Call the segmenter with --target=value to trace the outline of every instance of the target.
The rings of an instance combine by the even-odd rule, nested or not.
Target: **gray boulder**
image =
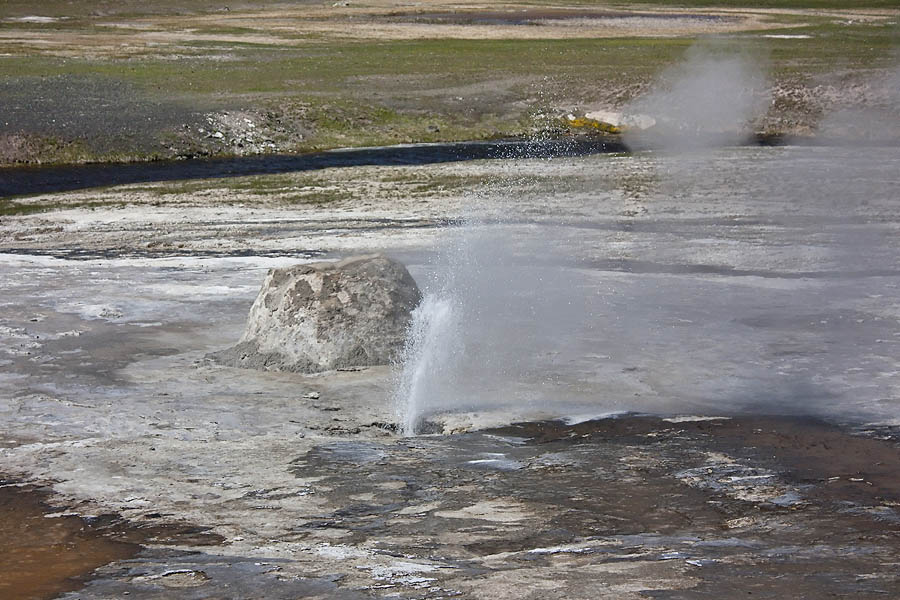
[[[348,258],[336,263],[320,262],[270,270],[250,311],[245,332],[236,346],[210,356],[219,363],[237,367],[310,373],[342,368],[390,363],[402,348],[412,311],[422,298],[417,286],[403,264],[379,255],[367,255]]]

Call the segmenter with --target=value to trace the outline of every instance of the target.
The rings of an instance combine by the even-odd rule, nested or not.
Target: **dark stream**
[[[523,9],[521,10],[508,10],[467,12],[463,11],[441,12],[431,12],[391,15],[386,19],[402,22],[423,22],[527,26],[537,25],[547,21],[552,22],[578,20],[648,19],[687,20],[710,22],[735,20],[734,18],[717,15],[650,12],[640,13],[609,10],[557,9]]]
[[[219,178],[316,170],[333,167],[421,165],[483,159],[501,159],[558,156],[575,156],[628,151],[620,141],[569,138],[551,141],[512,140],[437,144],[422,144],[337,150],[295,155],[276,155],[136,163],[113,163],[0,169],[0,197],[48,193],[125,184],[166,181]]]

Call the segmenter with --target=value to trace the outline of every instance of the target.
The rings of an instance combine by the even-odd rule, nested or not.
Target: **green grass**
[[[163,184],[147,185],[129,185],[122,189],[128,192],[142,192],[165,199],[174,196],[188,196],[211,190],[226,190],[237,194],[235,201],[245,201],[247,195],[258,196],[262,199],[282,198],[289,202],[319,203],[324,200],[331,201],[358,193],[366,185],[355,185],[347,181],[343,172],[327,171],[323,173],[295,173],[248,176],[209,180],[168,182]],[[400,169],[364,171],[364,183],[377,186],[370,192],[375,194],[413,196],[433,196],[469,188],[480,183],[482,179],[478,176],[424,172],[416,169],[406,170]]]
[[[63,58],[27,51],[15,43],[1,43],[0,78],[12,82],[32,77],[83,77],[126,82],[148,105],[159,105],[162,113],[184,105],[196,114],[227,109],[250,109],[270,112],[274,118],[307,128],[301,141],[283,135],[283,151],[304,151],[345,146],[492,138],[527,133],[539,108],[573,102],[592,103],[610,89],[616,89],[619,104],[654,78],[659,71],[679,60],[695,40],[687,38],[623,38],[543,40],[479,40],[339,41],[312,37],[298,45],[198,42],[143,48],[144,55],[100,58]],[[774,31],[743,32],[724,37],[754,55],[767,57],[775,80],[800,81],[831,71],[860,71],[895,64],[899,38],[897,28],[860,24],[837,24],[832,17],[779,15],[778,22],[797,22],[797,27]],[[223,3],[204,0],[121,1],[47,0],[37,8],[33,1],[3,0],[0,15],[70,15],[77,18],[52,25],[28,25],[35,28],[57,27],[69,29],[80,23],[86,32],[97,31],[95,15],[190,14],[219,11]],[[161,125],[144,147],[102,148],[76,140],[44,140],[36,154],[43,161],[130,160],[170,156],[168,141],[183,155],[227,154],[231,151],[206,140],[184,140],[186,133]],[[762,3],[681,1],[640,2],[647,6],[753,6],[838,8],[842,4],[831,0],[766,1]],[[240,36],[259,32],[248,28],[211,26],[201,32]],[[766,39],[764,33],[807,34],[811,40]],[[897,1],[867,0],[852,7],[897,7]],[[296,6],[286,2],[236,3],[231,7],[277,5]],[[104,34],[118,31],[126,42],[128,31],[103,28]],[[581,5],[601,6],[593,2],[574,2]],[[164,58],[177,52],[179,61]],[[554,5],[540,0],[533,5]],[[68,99],[58,98],[63,109]]]
[[[423,41],[330,43],[294,48],[228,45],[234,60],[221,62],[205,60],[203,54],[221,53],[220,44],[189,44],[199,56],[176,61],[147,58],[137,64],[130,60],[94,60],[19,55],[0,59],[0,77],[31,75],[96,75],[119,78],[144,86],[186,96],[288,93],[354,95],[386,94],[469,84],[498,76],[525,76],[533,80],[575,78],[599,85],[605,77],[627,75],[651,75],[663,65],[678,58],[692,41],[683,39],[634,39],[571,40],[427,40]],[[403,90],[398,89],[397,81],[382,78],[403,77]]]
[[[752,2],[748,0],[632,0],[626,5],[642,4],[671,7],[732,8],[761,8],[784,9],[839,9],[889,8],[897,9],[898,5],[896,0],[758,0]],[[585,0],[584,4],[594,4],[589,0]]]
[[[217,96],[288,94],[367,98],[382,96],[389,98],[422,90],[467,85],[497,77],[521,76],[531,81],[563,86],[572,81],[601,87],[606,80],[647,78],[680,57],[693,40],[681,38],[614,38],[606,39],[536,40],[433,40],[382,42],[317,43],[297,48],[228,44],[233,61],[204,60],[204,54],[221,54],[222,46],[214,43],[188,45],[199,55],[177,61],[148,58],[141,60],[93,60],[24,55],[0,58],[0,77],[31,75],[97,75],[123,79],[148,88],[186,97],[208,96],[211,101]],[[837,61],[865,67],[892,61],[891,51],[898,43],[896,29],[866,25],[829,24],[776,31],[780,33],[803,33],[815,36],[810,40],[757,39],[747,42],[748,33],[734,37],[771,53],[772,63],[777,66],[799,64],[813,70],[827,70]]]
[[[161,15],[191,15],[223,11],[225,5],[234,10],[246,8],[297,4],[288,0],[267,0],[263,1],[243,0],[224,2],[220,0],[117,0],[41,0],[37,3],[33,0],[4,0],[0,7],[0,16],[19,16],[36,15],[62,17],[127,17]]]
[[[90,209],[115,206],[124,208],[128,203],[116,201],[112,202],[98,201],[68,201],[34,202],[24,203],[11,199],[0,199],[0,217],[5,216],[20,216],[61,210],[65,210],[79,208],[90,208]]]
[[[0,58],[0,78],[28,78],[34,74],[124,81],[146,96],[146,103],[177,102],[203,112],[248,106],[272,113],[284,120],[300,119],[310,127],[303,141],[287,148],[296,152],[346,146],[481,139],[521,134],[528,131],[528,109],[510,107],[522,98],[539,97],[546,101],[602,86],[605,79],[627,72],[629,77],[649,79],[657,69],[680,56],[691,42],[684,40],[621,39],[548,41],[496,40],[477,41],[435,40],[384,43],[370,42],[314,44],[297,48],[228,45],[231,61],[212,61],[197,57],[173,61],[150,57],[138,60],[95,60],[22,55]],[[498,91],[469,92],[456,89],[485,84],[496,78],[518,78],[515,83]],[[200,53],[222,53],[218,44],[195,44],[192,49]],[[50,150],[38,153],[47,161],[73,162]],[[152,150],[134,148],[132,158],[154,157]],[[192,154],[221,153],[224,149],[200,147]],[[461,102],[453,99],[464,93]]]
[[[13,216],[31,214],[42,211],[41,207],[29,204],[23,204],[7,199],[0,199],[0,216]]]
[[[122,17],[164,15],[189,15],[219,12],[227,5],[233,11],[271,7],[298,7],[297,3],[290,0],[241,0],[225,2],[221,0],[155,0],[151,2],[144,0],[41,0],[39,4],[32,0],[3,0],[0,10],[1,16],[16,16],[35,15],[82,17],[99,16],[113,16]],[[680,7],[776,8],[780,9],[803,8],[826,9],[869,8],[897,8],[897,0],[854,0],[850,2],[843,0],[758,0],[754,2],[749,0],[635,0],[625,3],[618,2],[599,3],[595,0],[568,0],[566,4],[582,6],[610,7],[640,4],[651,6]],[[545,6],[560,6],[555,0],[528,0],[522,5]]]
[[[827,23],[814,26],[777,30],[777,34],[799,34],[813,36],[809,39],[765,39],[765,45],[775,72],[799,72],[813,74],[842,69],[859,69],[879,67],[889,67],[895,64],[900,31],[895,27]]]

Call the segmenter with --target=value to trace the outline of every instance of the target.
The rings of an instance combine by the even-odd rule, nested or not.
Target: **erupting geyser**
[[[438,392],[435,388],[435,382],[443,378],[442,371],[452,369],[459,352],[454,332],[458,331],[452,299],[429,294],[413,312],[413,317],[402,359],[402,370],[400,374],[396,393],[399,404],[398,416],[402,433],[409,436],[416,434],[421,426],[425,410]]]
[[[797,147],[779,148],[731,147],[748,139],[770,96],[763,68],[720,45],[704,43],[688,52],[686,62],[664,73],[659,84],[630,110],[650,114],[659,125],[629,140],[654,152],[610,158],[609,181],[586,177],[597,189],[545,189],[527,202],[548,206],[539,214],[519,214],[520,199],[531,193],[528,181],[546,171],[554,181],[579,182],[579,161],[504,161],[496,184],[474,197],[463,225],[447,229],[437,260],[425,266],[423,301],[415,310],[397,375],[395,402],[403,433],[419,433],[425,420],[452,412],[478,414],[475,426],[500,420],[598,416],[615,412],[733,414],[755,412],[853,418],[891,415],[892,380],[866,377],[867,369],[895,370],[882,348],[896,324],[893,316],[868,313],[866,297],[881,298],[889,287],[896,251],[890,242],[898,156],[895,151]]]

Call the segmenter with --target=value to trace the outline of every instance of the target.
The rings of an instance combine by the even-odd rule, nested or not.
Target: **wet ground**
[[[210,181],[210,192],[167,200],[133,188],[80,192],[115,199],[105,206],[4,218],[0,226],[10,253],[0,256],[0,470],[8,480],[45,489],[47,510],[16,494],[14,525],[43,523],[16,538],[69,564],[58,540],[105,545],[141,543],[137,554],[106,555],[59,574],[62,579],[107,560],[69,600],[140,598],[539,598],[730,598],[892,597],[898,587],[900,500],[897,401],[898,278],[896,149],[865,155],[854,149],[742,147],[705,157],[608,156],[409,167],[478,174],[507,169],[521,185],[477,191],[471,199],[372,197],[320,206],[255,205]],[[467,207],[487,220],[469,229],[451,228],[483,256],[481,278],[509,294],[484,297],[483,309],[506,306],[483,321],[455,404],[425,407],[434,435],[398,437],[388,367],[313,376],[232,369],[211,364],[205,355],[235,343],[267,267],[379,249],[403,259],[421,283],[448,267],[439,242]],[[72,513],[68,519],[38,517],[45,511]]]
[[[63,593],[83,587],[94,570],[112,562],[132,559],[141,552],[141,543],[204,545],[219,543],[220,539],[200,528],[173,523],[165,518],[172,515],[150,514],[143,523],[128,522],[114,514],[84,515],[69,507],[54,507],[52,495],[47,490],[0,479],[0,535],[4,542],[0,549],[0,596],[20,600],[33,600],[56,597]]]
[[[38,502],[39,495],[34,490],[13,488],[8,484],[0,489],[0,535],[4,541],[0,549],[0,593],[3,597],[27,600],[54,597],[63,592],[79,588],[84,582],[84,576],[96,568],[113,561],[129,558],[138,551],[139,545],[113,539],[119,532],[107,532],[72,514],[56,513]]]
[[[42,598],[78,586],[83,580],[69,578],[115,560],[73,598],[187,598],[396,597],[543,597],[549,583],[566,598],[723,598],[738,593],[764,598],[890,597],[900,584],[895,566],[900,558],[900,484],[900,431],[847,431],[816,420],[756,417],[710,420],[625,416],[568,426],[561,422],[525,423],[483,432],[374,442],[345,440],[319,443],[290,461],[295,484],[247,492],[261,510],[279,516],[280,502],[289,497],[318,496],[320,511],[287,522],[279,541],[306,550],[291,559],[220,556],[215,546],[190,552],[162,550],[163,542],[142,526],[112,518],[46,517],[24,492],[5,493],[4,530],[16,540],[0,572],[0,580],[19,597]],[[348,561],[376,582],[361,586]],[[320,573],[313,578],[286,574],[305,568]],[[146,550],[120,540],[152,542]],[[327,564],[312,566],[316,556]]]
[[[727,420],[668,420],[653,417],[628,417],[566,426],[562,422],[523,424],[480,433],[410,440],[388,446],[340,442],[317,448],[293,462],[297,475],[327,474],[316,484],[327,487],[337,509],[296,525],[293,532],[304,540],[311,530],[333,531],[335,542],[373,548],[389,554],[428,559],[432,567],[417,574],[423,587],[462,590],[473,598],[504,594],[499,582],[524,577],[526,581],[551,583],[567,598],[603,597],[625,589],[626,573],[645,567],[660,588],[676,583],[682,590],[653,589],[653,582],[640,592],[647,597],[727,598],[738,590],[756,597],[822,598],[832,596],[878,597],[897,589],[898,577],[892,566],[898,557],[897,532],[900,531],[897,441],[867,438],[813,420],[745,418]],[[516,587],[518,597],[540,597],[544,592]]]

